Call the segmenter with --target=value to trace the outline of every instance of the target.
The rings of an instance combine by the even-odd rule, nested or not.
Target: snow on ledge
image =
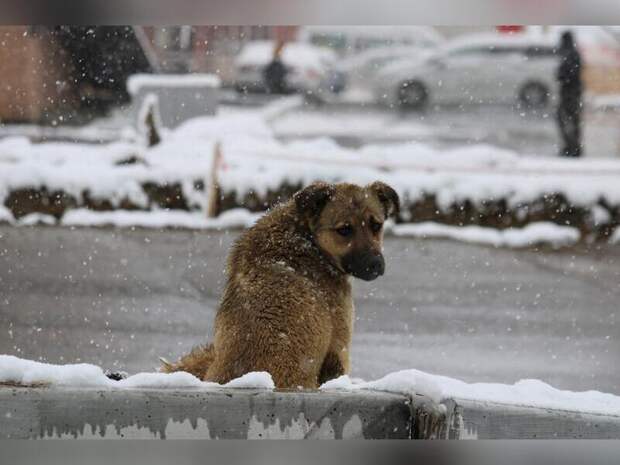
[[[531,379],[519,381],[513,385],[493,383],[466,383],[460,380],[411,369],[391,373],[378,380],[366,382],[361,380],[353,381],[346,375],[324,383],[319,389],[323,391],[345,391],[368,390],[391,392],[408,395],[419,394],[427,396],[436,403],[449,399],[491,402],[517,406],[543,408],[606,415],[620,415],[620,396],[594,391],[576,392],[559,390],[541,381]],[[0,355],[0,383],[14,383],[24,385],[46,384],[69,387],[127,389],[134,388],[201,388],[208,389],[223,388],[274,389],[275,385],[269,372],[252,372],[223,385],[211,382],[203,382],[186,372],[166,373],[140,373],[119,381],[109,380],[100,367],[90,364],[55,365],[28,360],[9,355]]]
[[[460,380],[438,375],[434,375],[413,369],[391,373],[376,381],[364,382],[354,382],[346,375],[324,383],[319,389],[323,391],[344,390],[350,391],[359,390],[374,390],[406,394],[410,395],[417,394],[425,395],[435,402],[450,399],[456,399],[498,403],[516,406],[544,408],[605,415],[620,415],[620,396],[594,391],[576,392],[559,390],[539,380],[528,379],[519,381],[513,385],[493,383],[466,383]]]
[[[130,95],[135,95],[144,87],[208,87],[217,88],[221,86],[221,80],[217,75],[211,74],[134,74],[129,77],[127,81],[127,89]]]
[[[510,228],[503,230],[488,227],[472,226],[453,226],[430,222],[423,222],[414,224],[401,224],[392,226],[392,233],[397,236],[429,238],[447,238],[459,241],[502,247],[520,248],[543,244],[549,244],[556,248],[575,244],[580,238],[580,231],[573,227],[561,226],[548,222],[533,223],[522,228]]]
[[[100,367],[90,364],[78,364],[56,365],[28,360],[9,355],[0,355],[0,383],[13,383],[23,385],[49,384],[54,386],[100,388],[220,388],[274,389],[275,385],[270,374],[266,372],[255,372],[249,373],[224,385],[212,382],[204,382],[186,372],[164,373],[139,373],[119,381],[115,381],[108,378]]]

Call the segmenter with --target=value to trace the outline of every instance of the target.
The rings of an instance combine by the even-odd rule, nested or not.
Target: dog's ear
[[[386,219],[391,216],[397,217],[400,209],[400,203],[398,194],[388,185],[379,181],[377,181],[368,186],[368,190],[375,194],[383,206]]]
[[[298,212],[301,216],[309,219],[318,217],[324,207],[334,194],[335,190],[334,185],[323,182],[315,182],[295,194],[293,198]]]

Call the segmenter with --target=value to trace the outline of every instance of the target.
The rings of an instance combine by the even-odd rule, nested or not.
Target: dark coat
[[[558,68],[556,77],[560,85],[560,94],[562,103],[578,103],[581,99],[582,88],[581,71],[582,67],[581,56],[572,39],[569,41],[563,41],[559,52],[560,60],[560,64]]]
[[[281,94],[286,93],[287,89],[286,80],[287,69],[280,59],[274,59],[268,64],[264,70],[264,80],[267,91],[273,94]]]

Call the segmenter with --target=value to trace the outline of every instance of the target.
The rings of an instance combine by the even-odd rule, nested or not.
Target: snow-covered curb
[[[204,212],[191,212],[168,210],[142,211],[126,211],[122,210],[98,212],[86,209],[76,209],[67,211],[58,223],[53,216],[36,213],[27,215],[16,221],[8,214],[4,218],[7,222],[20,226],[49,225],[59,225],[73,227],[103,227],[136,228],[207,230],[221,230],[250,228],[264,213],[253,213],[245,209],[235,209],[225,211],[215,218],[206,218]],[[427,239],[445,239],[500,248],[522,248],[545,245],[555,248],[569,247],[580,241],[581,235],[578,229],[547,222],[533,223],[522,228],[511,228],[500,230],[493,228],[474,226],[454,226],[431,222],[391,225],[386,226],[386,235]],[[610,239],[611,244],[620,242],[620,229]],[[0,223],[3,218],[0,208]]]
[[[146,212],[142,211],[124,211],[120,210],[103,212],[97,212],[85,209],[69,210],[61,219],[61,224],[67,226],[104,226],[127,227],[158,228],[216,229],[216,230],[251,227],[263,213],[252,213],[245,209],[236,209],[225,211],[215,218],[207,218],[204,212],[191,212],[168,210],[158,210]]]
[[[459,227],[429,222],[416,224],[400,224],[392,227],[392,233],[397,236],[425,238],[445,238],[470,243],[489,245],[496,247],[523,248],[543,244],[547,244],[555,248],[573,245],[580,240],[581,234],[577,228],[562,226],[547,222],[533,223],[522,228],[510,228],[503,230],[477,226],[467,226]]]
[[[320,387],[320,391],[355,391],[364,390],[383,391],[408,395],[424,395],[437,404],[449,399],[471,400],[518,406],[525,406],[604,415],[620,415],[620,397],[597,391],[574,392],[557,389],[539,380],[522,380],[512,385],[493,383],[468,383],[455,379],[411,369],[391,373],[378,380],[372,381],[352,380],[346,375],[327,382]],[[99,366],[87,364],[56,365],[27,360],[8,355],[0,355],[0,383],[24,385],[47,385],[69,387],[118,389],[139,388],[202,388],[206,389],[227,388],[274,389],[274,382],[267,372],[249,373],[224,385],[201,381],[188,373],[182,372],[168,374],[162,373],[140,373],[119,381],[110,380]]]
[[[184,372],[168,373],[139,373],[119,381],[115,381],[108,378],[100,367],[90,364],[79,364],[55,365],[23,359],[8,355],[0,355],[0,383],[12,383],[20,385],[48,385],[95,388],[191,388],[241,388],[274,389],[274,384],[270,374],[265,372],[252,372],[223,385],[216,383],[202,381],[190,374]]]
[[[534,407],[606,415],[620,415],[620,397],[610,394],[597,391],[574,392],[557,389],[539,380],[522,380],[512,385],[493,383],[468,383],[448,377],[430,374],[413,369],[391,373],[376,381],[353,381],[346,375],[327,382],[319,388],[323,391],[338,391],[375,390],[411,395],[420,394],[428,397],[434,402],[439,403],[445,400],[456,399],[498,403],[508,405]]]

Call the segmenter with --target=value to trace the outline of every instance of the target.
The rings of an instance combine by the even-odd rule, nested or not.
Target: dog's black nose
[[[356,277],[367,281],[371,281],[384,274],[385,268],[385,264],[383,256],[381,254],[371,253],[362,253],[360,254],[350,254],[343,259],[344,270]]]
[[[368,271],[371,275],[380,276],[384,274],[385,267],[384,260],[382,256],[374,256],[369,262],[368,267]]]

